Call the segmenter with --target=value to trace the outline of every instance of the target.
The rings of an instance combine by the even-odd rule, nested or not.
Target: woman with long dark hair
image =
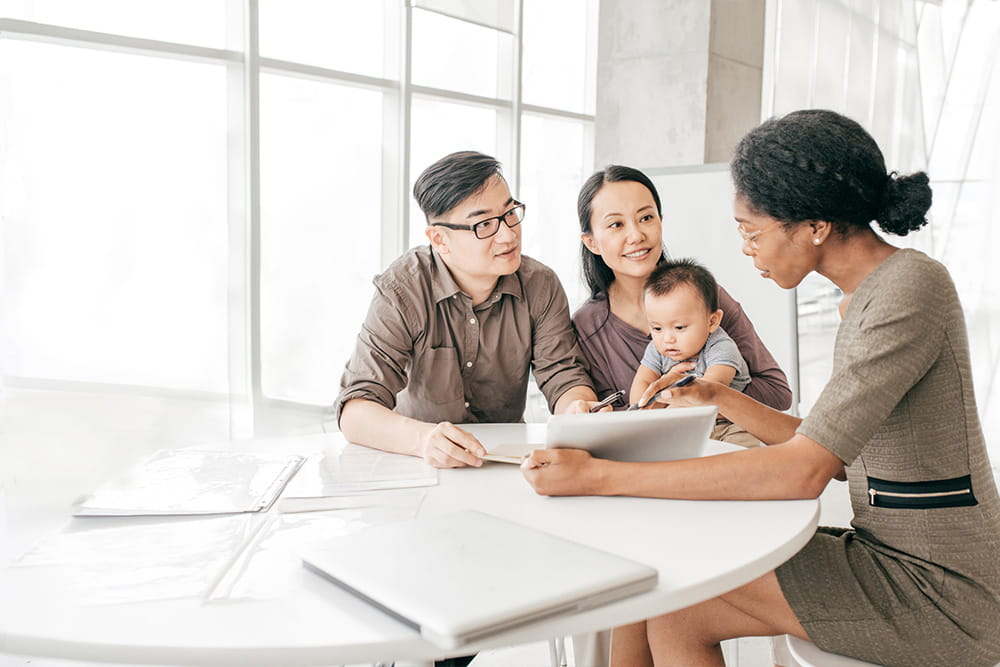
[[[770,446],[686,461],[630,463],[596,460],[580,449],[534,451],[521,468],[537,492],[548,495],[597,494],[693,499],[785,499],[818,497],[830,480],[846,472],[854,516],[851,528],[821,528],[798,554],[770,573],[716,599],[613,631],[612,662],[619,665],[723,665],[719,642],[734,637],[788,634],[811,640],[822,649],[885,665],[995,665],[1000,657],[1000,506],[976,407],[966,330],[961,305],[946,267],[920,252],[891,246],[870,227],[874,220],[884,233],[902,235],[924,226],[932,195],[925,173],[902,176],[887,172],[881,150],[859,124],[831,111],[807,110],[765,122],[741,140],[730,168],[736,187],[734,212],[744,251],[762,275],[784,288],[794,288],[813,270],[834,282],[844,293],[831,378],[805,420],[777,412],[724,385],[698,380],[683,388],[667,389],[655,383],[647,390],[671,405],[709,404]]]
[[[631,167],[611,165],[591,176],[582,186],[578,199],[578,212],[581,229],[581,258],[584,274],[592,297],[578,309],[573,319],[581,347],[590,364],[591,373],[599,399],[620,389],[628,391],[651,337],[643,310],[643,285],[653,270],[667,256],[662,239],[661,201],[654,184],[644,173]],[[740,305],[720,286],[719,307],[723,312],[721,327],[736,343],[748,366],[752,380],[746,389],[748,395],[776,409],[783,410],[791,406],[791,392],[785,375],[760,339]]]

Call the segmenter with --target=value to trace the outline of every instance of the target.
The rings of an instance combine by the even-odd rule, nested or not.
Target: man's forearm
[[[592,388],[588,386],[581,385],[569,388],[557,399],[554,410],[555,414],[559,414],[567,412],[574,401],[582,400],[583,401],[597,401],[597,397]]]
[[[386,451],[423,457],[420,434],[434,426],[403,416],[376,402],[364,399],[352,399],[344,405],[340,419],[340,429],[346,439],[350,442]]]

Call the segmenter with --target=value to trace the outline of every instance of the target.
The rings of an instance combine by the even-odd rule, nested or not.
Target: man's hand
[[[580,399],[569,402],[565,407],[562,414],[576,414],[589,413],[591,408],[598,404],[598,401],[590,401]],[[608,411],[612,410],[611,406],[606,406],[600,411]]]
[[[452,468],[468,466],[480,467],[483,462],[481,457],[487,453],[485,448],[473,435],[449,422],[442,422],[431,426],[420,436],[420,447],[421,455],[426,462],[437,468]]]
[[[590,407],[598,400],[592,388],[588,386],[575,386],[564,392],[557,400],[553,410],[554,414],[575,413],[589,412]]]

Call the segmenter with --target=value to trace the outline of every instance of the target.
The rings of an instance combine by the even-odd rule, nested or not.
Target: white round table
[[[71,583],[51,568],[8,567],[0,571],[0,652],[96,661],[182,665],[294,665],[429,660],[444,655],[411,629],[302,568],[282,573],[284,589],[269,599],[206,602],[193,598],[92,606],[73,599]],[[777,567],[798,551],[814,533],[819,512],[819,501],[689,501],[595,497],[549,498],[536,495],[513,464],[489,463],[481,467],[439,471],[439,485],[427,488],[418,512],[423,515],[473,508],[652,565],[660,572],[656,589],[594,609],[542,619],[451,652],[455,656],[498,647],[605,629],[682,608],[733,589]],[[328,443],[341,442],[339,433],[305,438],[314,447],[318,438]],[[289,438],[283,445],[293,451],[301,439]],[[405,546],[401,545],[399,558],[405,558]]]

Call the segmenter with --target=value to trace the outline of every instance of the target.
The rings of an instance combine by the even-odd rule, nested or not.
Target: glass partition
[[[977,398],[989,442],[1000,452],[1000,280],[993,255],[998,243],[1000,165],[997,158],[1000,135],[1000,49],[995,38],[1000,28],[1000,4],[987,0],[924,2],[917,0],[807,0],[779,3],[775,18],[776,75],[765,115],[785,113],[798,108],[825,106],[850,115],[870,129],[885,153],[888,167],[903,173],[927,170],[934,193],[929,226],[907,237],[891,239],[893,243],[923,250],[949,267],[966,311]],[[809,279],[798,288],[801,411],[806,413],[829,375],[840,293],[827,280]]]

